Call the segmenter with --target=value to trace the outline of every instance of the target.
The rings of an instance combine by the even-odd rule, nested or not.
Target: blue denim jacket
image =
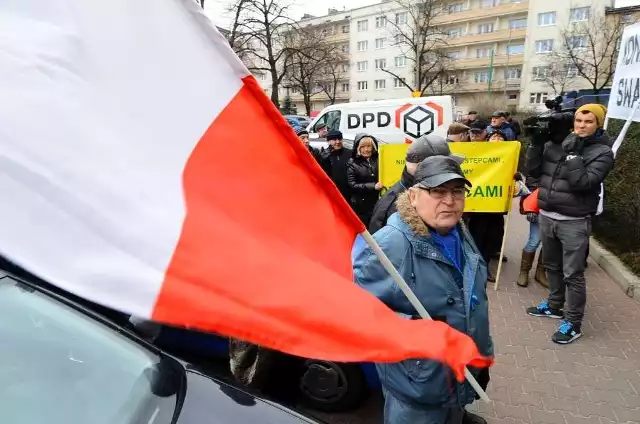
[[[462,238],[464,259],[463,288],[458,285],[454,276],[458,271],[446,258],[432,241],[426,226],[409,203],[408,193],[404,193],[397,201],[398,211],[389,218],[387,225],[375,233],[374,238],[433,318],[444,321],[454,328],[471,336],[482,354],[493,356],[493,345],[490,333],[486,288],[487,274],[486,265],[478,251],[467,229],[461,223],[459,229]],[[438,362],[421,359],[410,359],[398,363],[376,364],[382,385],[391,395],[415,407],[433,408],[456,407],[472,403],[475,398],[475,392],[468,383],[458,384],[451,370]],[[354,276],[356,283],[377,297],[398,314],[408,319],[419,316],[416,311],[371,250],[367,247],[354,254]]]

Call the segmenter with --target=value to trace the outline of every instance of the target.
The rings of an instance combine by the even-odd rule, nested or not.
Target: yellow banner
[[[449,143],[451,151],[464,156],[465,158],[462,168],[466,177],[473,185],[466,199],[465,212],[506,212],[511,202],[514,183],[514,175],[517,171],[519,155],[521,145],[518,141],[512,142],[461,142]],[[400,179],[405,163],[405,157],[409,144],[381,144],[380,149],[379,165],[380,181],[385,187],[390,187]]]

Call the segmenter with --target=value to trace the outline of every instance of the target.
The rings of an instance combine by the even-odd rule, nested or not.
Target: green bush
[[[633,123],[630,128],[618,152],[614,169],[605,180],[604,213],[594,219],[593,231],[596,238],[615,254],[636,274],[640,276],[640,131],[640,123]],[[611,118],[608,130],[610,136],[615,139],[622,128],[624,121]]]

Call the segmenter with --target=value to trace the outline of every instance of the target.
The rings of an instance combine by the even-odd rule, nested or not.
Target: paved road
[[[492,424],[587,424],[640,423],[640,303],[630,299],[591,261],[588,270],[588,304],[583,329],[584,335],[579,341],[567,346],[554,345],[550,338],[557,324],[555,320],[529,317],[524,312],[524,308],[537,304],[545,295],[545,290],[535,284],[525,289],[516,287],[515,282],[519,267],[519,254],[528,234],[528,224],[514,207],[506,248],[509,261],[503,267],[499,291],[489,290],[493,334],[497,355],[488,392],[494,403],[474,405],[470,408],[477,411]],[[381,398],[374,394],[362,408],[350,414],[316,415],[334,424],[381,424]]]

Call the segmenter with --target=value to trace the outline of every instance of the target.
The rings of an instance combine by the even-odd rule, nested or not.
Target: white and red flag
[[[347,361],[394,361],[411,357],[426,357],[448,362],[461,376],[463,364],[486,365],[489,361],[480,355],[471,339],[442,323],[403,320],[352,281],[350,252],[357,234],[365,229],[256,82],[193,0],[2,0],[0,7],[0,254],[63,289],[106,306],[162,322],[217,332],[302,356]]]

